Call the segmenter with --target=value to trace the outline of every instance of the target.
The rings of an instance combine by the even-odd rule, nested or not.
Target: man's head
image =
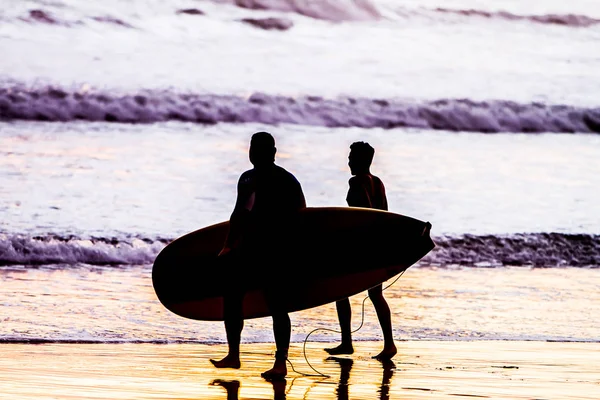
[[[272,135],[266,132],[258,132],[252,135],[250,146],[249,157],[251,162],[255,167],[259,167],[272,164],[274,163],[276,150],[275,141]]]
[[[368,173],[374,156],[374,148],[365,142],[359,141],[360,142],[355,142],[350,145],[350,153],[348,158],[349,160],[348,164],[351,170],[351,173],[354,175],[362,173]]]

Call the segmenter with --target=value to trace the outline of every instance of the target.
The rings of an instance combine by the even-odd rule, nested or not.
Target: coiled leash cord
[[[310,335],[319,330],[327,331],[341,334],[341,331],[336,330],[327,328],[316,328],[309,333],[306,337],[303,343],[303,354],[306,362],[311,369],[317,373],[315,374],[310,374],[297,371],[290,360],[286,359],[290,365],[292,370],[297,373],[304,376],[311,376],[330,377],[330,375],[323,374],[313,367],[308,360],[306,353],[306,344]],[[350,333],[352,334],[356,332],[361,329],[364,323],[365,309],[365,303],[369,296],[368,294],[362,301],[361,322],[359,326]],[[395,283],[403,274],[407,270],[403,270],[394,281],[381,290],[384,291]]]

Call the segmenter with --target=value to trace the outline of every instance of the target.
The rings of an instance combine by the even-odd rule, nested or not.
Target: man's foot
[[[380,353],[375,356],[371,358],[381,361],[385,361],[390,360],[397,354],[397,348],[394,346],[389,346],[391,347],[384,348]]]
[[[265,379],[270,381],[277,380],[283,380],[287,374],[287,359],[276,359],[273,368],[260,374]]]
[[[333,348],[325,348],[324,350],[328,353],[332,355],[351,354],[353,354],[354,350],[352,343],[348,344],[343,343],[338,346]]]
[[[210,362],[217,368],[228,368],[239,369],[241,365],[239,357],[231,356],[232,355],[227,355],[226,357],[221,360],[218,360],[210,359]]]

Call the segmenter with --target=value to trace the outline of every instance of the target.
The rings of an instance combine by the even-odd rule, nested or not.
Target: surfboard
[[[187,234],[169,243],[156,257],[152,270],[153,287],[160,302],[170,311],[180,316],[196,320],[215,321],[223,320],[223,295],[233,287],[243,287],[245,294],[243,302],[243,317],[249,319],[270,316],[265,297],[266,291],[276,287],[281,295],[279,306],[290,312],[321,306],[359,293],[386,281],[404,271],[436,247],[430,236],[430,223],[392,212],[356,207],[309,207],[299,212],[293,220],[285,222],[273,248],[268,246],[270,263],[246,261],[243,256],[231,258],[236,262],[223,262],[224,258],[218,256],[228,233],[229,221],[218,223]]]

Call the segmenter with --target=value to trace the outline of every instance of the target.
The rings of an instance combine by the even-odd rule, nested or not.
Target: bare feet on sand
[[[239,357],[231,356],[232,355],[227,355],[226,357],[221,360],[218,361],[210,358],[210,362],[217,368],[228,368],[239,369],[241,365]]]
[[[343,343],[338,346],[333,348],[325,348],[324,350],[328,353],[332,355],[353,354],[354,350],[353,345],[351,344],[345,344]]]
[[[269,380],[283,380],[287,374],[287,359],[276,359],[273,367],[269,370],[262,373],[261,375],[264,379]]]
[[[385,348],[379,353],[371,358],[381,361],[391,360],[397,353],[397,348],[394,346],[390,346]]]

